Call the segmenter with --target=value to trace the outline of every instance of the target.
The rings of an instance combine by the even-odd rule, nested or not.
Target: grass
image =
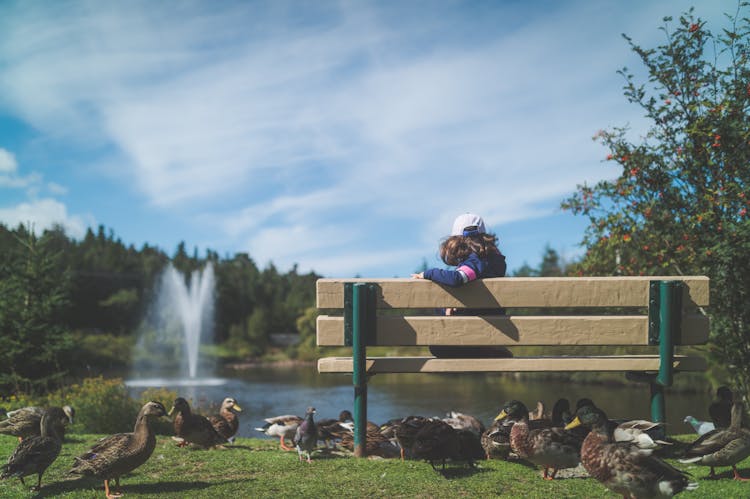
[[[240,439],[225,449],[201,450],[178,448],[169,436],[159,436],[156,449],[148,462],[121,480],[123,492],[130,497],[191,498],[248,497],[260,498],[295,497],[389,497],[444,498],[469,497],[569,498],[616,497],[592,478],[573,478],[543,481],[538,469],[517,462],[483,461],[474,470],[459,464],[448,465],[444,473],[434,471],[429,463],[416,461],[401,462],[397,459],[360,459],[322,451],[314,453],[312,464],[299,462],[296,452],[283,452],[276,441],[268,439]],[[104,497],[103,482],[86,478],[73,478],[66,476],[74,457],[88,449],[101,435],[72,434],[67,437],[61,454],[43,476],[41,492],[35,493],[15,479],[0,481],[0,498],[51,497],[80,498]],[[676,463],[679,468],[690,472],[700,485],[696,492],[684,493],[681,497],[711,498],[746,497],[750,494],[750,484],[731,481],[731,468],[717,468],[720,480],[704,480],[709,468]],[[0,459],[4,462],[14,449],[17,439],[0,434]],[[750,476],[750,458],[739,465],[744,476]],[[27,485],[36,484],[36,475],[26,478]]]

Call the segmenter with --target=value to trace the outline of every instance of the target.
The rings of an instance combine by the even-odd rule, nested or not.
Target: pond
[[[409,415],[442,416],[453,410],[473,415],[488,425],[498,413],[503,402],[512,399],[522,400],[531,410],[538,400],[545,402],[548,412],[559,397],[566,397],[574,404],[579,398],[588,397],[604,409],[611,418],[650,419],[649,385],[637,383],[615,386],[543,380],[519,380],[512,376],[491,374],[383,374],[372,377],[368,385],[368,420],[381,423],[390,419]],[[242,408],[239,437],[261,437],[253,428],[263,426],[264,418],[287,414],[303,415],[306,407],[311,405],[317,408],[317,418],[336,418],[341,410],[353,408],[353,392],[351,376],[339,374],[319,374],[314,366],[291,366],[287,367],[261,367],[220,372],[219,377],[208,381],[202,386],[166,386],[201,407],[216,406],[226,397],[234,397]],[[712,393],[673,393],[667,390],[666,403],[668,434],[688,433],[692,430],[683,420],[685,415],[692,415],[699,419],[707,419],[707,408],[712,399]],[[135,384],[129,387],[135,396],[145,389]]]

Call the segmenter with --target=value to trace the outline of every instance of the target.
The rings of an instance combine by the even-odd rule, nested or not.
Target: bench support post
[[[351,291],[350,313],[352,330],[353,370],[354,402],[354,457],[366,457],[367,398],[366,346],[367,340],[371,336],[371,332],[374,328],[375,320],[374,294],[371,285],[364,283],[355,283]],[[348,302],[346,308],[350,308]]]
[[[652,281],[650,285],[649,308],[649,337],[650,343],[659,345],[660,364],[658,373],[639,376],[641,380],[650,382],[650,397],[651,417],[653,422],[666,422],[666,415],[664,387],[671,386],[673,381],[674,341],[680,335],[682,307],[682,281]]]

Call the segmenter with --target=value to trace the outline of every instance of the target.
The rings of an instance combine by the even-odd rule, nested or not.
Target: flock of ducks
[[[488,429],[475,417],[453,411],[444,418],[413,416],[390,420],[381,425],[367,422],[366,454],[393,458],[427,460],[435,470],[440,463],[444,471],[447,461],[464,462],[473,467],[479,459],[521,460],[541,467],[543,479],[554,480],[560,470],[582,466],[588,474],[609,489],[627,498],[666,497],[697,488],[698,484],[689,480],[687,474],[658,457],[658,450],[676,444],[665,439],[663,425],[647,421],[613,421],[589,399],[578,400],[574,411],[567,399],[560,398],[547,415],[541,405],[531,411],[519,400],[505,402]],[[156,439],[150,423],[155,418],[172,415],[177,445],[211,448],[232,442],[239,427],[238,413],[242,410],[233,398],[225,398],[218,414],[207,418],[191,411],[187,401],[180,397],[175,400],[169,413],[161,403],[153,401],[144,405],[137,416],[134,431],[102,438],[87,452],[75,458],[69,473],[103,479],[107,498],[120,496],[109,488],[113,479],[118,490],[120,477],[146,462],[155,448]],[[0,424],[0,433],[17,436],[20,442],[6,464],[0,468],[0,478],[18,477],[23,484],[23,477],[37,474],[36,490],[40,487],[42,475],[60,453],[65,426],[73,421],[74,409],[66,407],[28,408],[10,412]],[[734,400],[730,391],[723,386],[709,409],[714,427],[674,454],[683,463],[710,466],[709,478],[716,478],[715,467],[732,467],[735,480],[743,480],[735,466],[750,455],[750,430],[742,427],[743,403]],[[337,419],[315,420],[316,408],[308,407],[304,416],[286,415],[266,419],[264,426],[255,429],[277,439],[283,450],[297,450],[300,461],[312,462],[312,453],[322,446],[354,450],[352,414],[344,409]]]
[[[106,498],[120,497],[122,493],[111,490],[110,485],[113,480],[116,488],[120,488],[119,477],[136,469],[147,461],[156,447],[156,437],[151,423],[154,419],[174,414],[175,437],[181,446],[190,444],[205,448],[226,444],[232,440],[239,426],[239,422],[236,413],[242,410],[233,398],[227,398],[223,401],[219,413],[208,418],[191,412],[187,400],[177,397],[169,413],[161,402],[151,401],[142,406],[137,416],[133,432],[116,434],[103,438],[97,442],[85,453],[75,458],[68,474],[93,477],[103,480]],[[25,476],[37,474],[37,484],[32,489],[40,490],[42,475],[60,454],[66,425],[73,423],[74,411],[71,406],[46,408],[29,407],[7,412],[7,419],[0,421],[0,433],[18,437],[19,443],[5,465],[0,468],[0,479],[18,477],[23,485]]]

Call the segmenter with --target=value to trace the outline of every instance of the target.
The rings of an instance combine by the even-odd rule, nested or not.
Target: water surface
[[[377,423],[408,415],[441,416],[452,410],[472,414],[488,425],[497,414],[503,402],[512,399],[522,400],[531,410],[538,400],[544,401],[549,411],[557,398],[566,397],[574,404],[581,397],[589,397],[603,408],[611,418],[650,419],[649,385],[629,382],[626,386],[608,386],[555,381],[519,380],[512,376],[492,374],[379,374],[371,378],[368,387],[368,419]],[[239,437],[261,436],[253,429],[264,424],[264,418],[286,414],[303,415],[306,407],[311,405],[317,408],[317,418],[335,418],[342,409],[352,410],[354,398],[351,375],[333,373],[319,374],[314,366],[295,366],[291,367],[261,367],[238,371],[226,371],[199,386],[165,380],[163,385],[202,407],[217,406],[226,396],[234,397],[242,407]],[[667,390],[666,403],[668,433],[689,433],[691,429],[682,419],[689,414],[701,419],[707,419],[707,408],[712,398],[711,393],[671,393]],[[131,385],[130,390],[138,394],[144,387]]]

